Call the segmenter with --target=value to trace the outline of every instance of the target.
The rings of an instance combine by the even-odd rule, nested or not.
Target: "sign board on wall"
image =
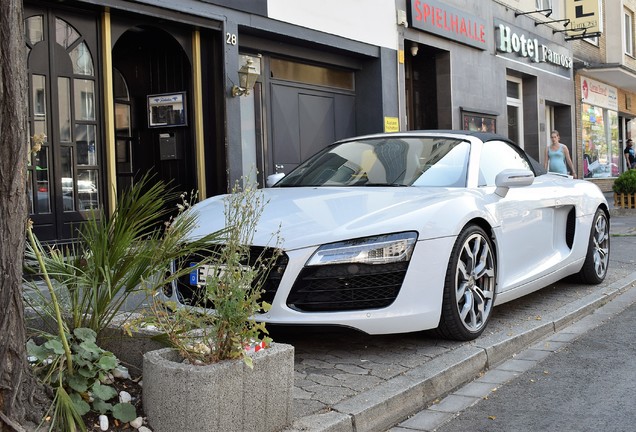
[[[571,30],[578,30],[582,31],[584,28],[586,34],[598,33],[602,31],[602,27],[600,13],[599,0],[566,0],[566,13],[565,17],[570,20],[570,22],[567,27]]]
[[[522,29],[500,20],[494,20],[496,33],[495,46],[498,55],[524,61],[534,65],[542,69],[557,73],[565,77],[570,77],[573,64],[573,57],[568,49],[549,40],[542,38],[535,34]]]
[[[399,119],[396,117],[384,117],[384,132],[399,132]]]
[[[490,32],[490,28],[482,18],[452,7],[436,0],[410,0],[409,21],[409,25],[414,28],[484,50],[487,50],[487,41],[491,37]]]
[[[583,77],[581,79],[581,90],[582,102],[585,103],[596,106],[609,109],[614,111],[618,111],[618,105],[617,88],[608,85],[592,79]]]

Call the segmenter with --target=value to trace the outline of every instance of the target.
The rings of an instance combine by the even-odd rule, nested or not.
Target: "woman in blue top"
[[[544,162],[544,166],[548,172],[552,172],[564,174],[568,175],[568,166],[570,169],[571,175],[576,179],[576,173],[570,155],[568,148],[563,144],[559,142],[560,136],[558,131],[554,130],[551,133],[551,144],[546,147]]]

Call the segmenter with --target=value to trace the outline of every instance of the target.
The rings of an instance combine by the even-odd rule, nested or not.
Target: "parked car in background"
[[[259,222],[252,247],[263,250],[280,225],[283,253],[268,278],[263,298],[273,306],[256,319],[277,324],[346,326],[372,334],[400,333],[436,328],[442,336],[462,341],[477,338],[487,326],[495,305],[510,301],[571,275],[577,275],[583,283],[599,284],[606,277],[610,250],[608,205],[602,192],[593,183],[547,172],[518,146],[499,135],[477,132],[436,130],[372,135],[342,140],[322,150],[262,193],[268,202]],[[196,236],[224,228],[224,195],[203,200],[193,208],[199,216]],[[213,305],[197,303],[197,293],[206,282],[195,274],[181,279],[163,294],[184,306],[209,307]]]

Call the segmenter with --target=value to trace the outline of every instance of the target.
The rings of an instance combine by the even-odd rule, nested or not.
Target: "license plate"
[[[202,265],[195,269],[190,272],[190,285],[196,286],[200,286],[205,285],[207,277],[212,276],[220,276],[224,270],[224,266]],[[190,267],[194,267],[196,264],[192,263]]]
[[[190,285],[195,286],[201,286],[206,284],[206,278],[210,276],[217,277],[221,277],[225,272],[227,267],[224,265],[202,265],[195,269],[190,272]],[[241,271],[248,268],[245,266],[241,266]],[[191,268],[192,267],[196,266],[195,262],[190,264]]]

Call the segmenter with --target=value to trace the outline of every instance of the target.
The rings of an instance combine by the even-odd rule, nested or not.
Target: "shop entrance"
[[[408,123],[408,130],[437,129],[452,129],[452,120],[450,105],[446,102],[450,100],[450,74],[446,71],[450,69],[449,53],[429,46],[410,42],[409,49],[405,54],[405,80]]]
[[[115,108],[117,189],[119,193],[148,173],[155,179],[168,183],[179,191],[186,192],[196,191],[196,179],[192,131],[190,118],[191,82],[191,64],[183,47],[169,32],[149,26],[139,26],[127,30],[118,38],[113,50],[113,77]]]

